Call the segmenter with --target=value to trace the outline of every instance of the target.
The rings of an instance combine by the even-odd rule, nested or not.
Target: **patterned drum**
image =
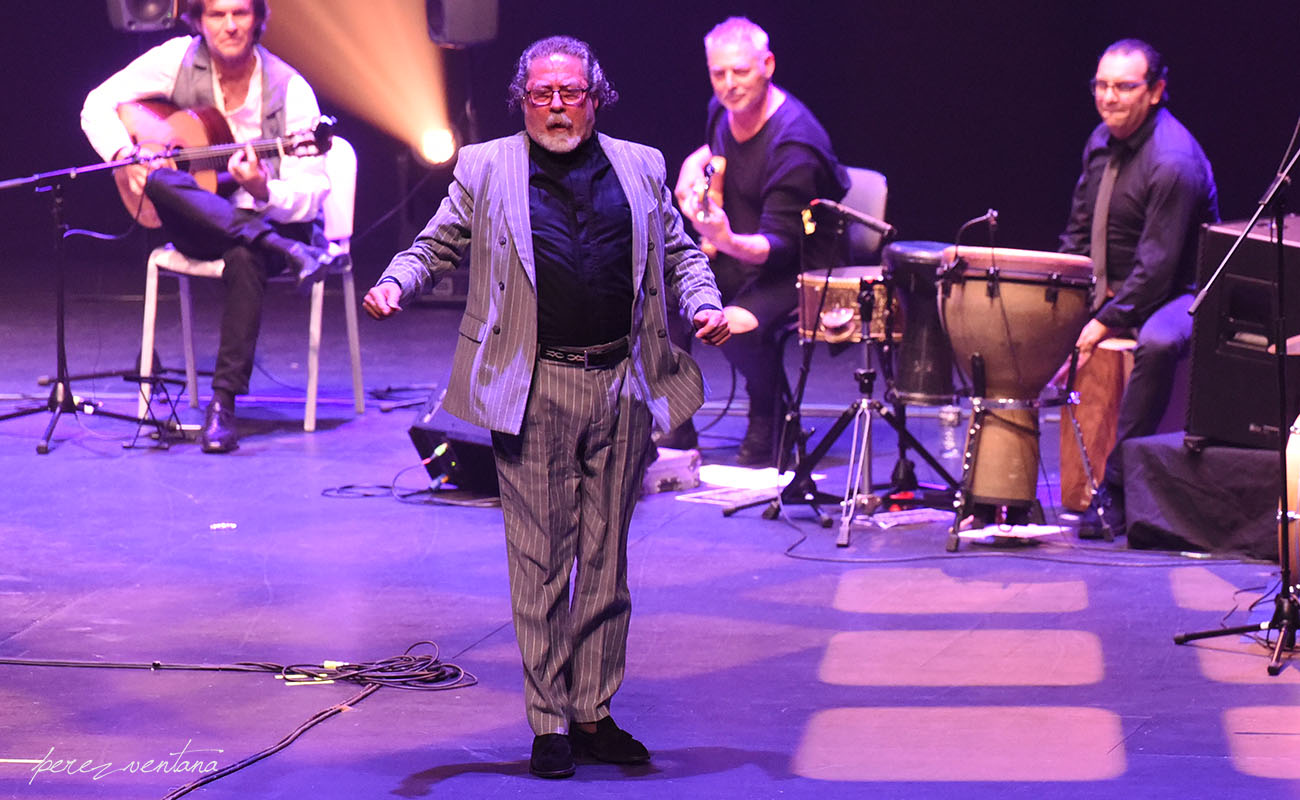
[[[799,296],[799,335],[803,341],[822,341],[830,343],[859,342],[866,340],[884,341],[888,336],[896,340],[901,332],[901,320],[897,312],[897,302],[892,300],[879,266],[845,266],[832,269],[829,279],[825,270],[805,272],[797,277]],[[863,313],[868,314],[867,325],[863,324]]]

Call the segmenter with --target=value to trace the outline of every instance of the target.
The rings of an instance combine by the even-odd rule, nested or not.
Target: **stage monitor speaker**
[[[108,14],[113,28],[120,31],[135,32],[145,32],[165,30],[174,27],[178,18],[178,0],[108,0]]]
[[[443,47],[462,48],[491,41],[496,38],[498,29],[498,0],[426,0],[427,19],[429,35],[433,42]]]
[[[421,458],[427,460],[426,469],[435,483],[444,480],[456,487],[479,495],[494,496],[500,495],[490,432],[462,421],[441,409],[441,392],[435,392],[419,410],[409,431],[410,438]]]
[[[1276,295],[1277,249],[1270,221],[1260,221],[1242,243],[1196,314],[1192,346],[1191,389],[1186,432],[1190,446],[1205,443],[1276,449],[1279,444],[1278,399],[1275,356],[1268,351],[1274,328],[1274,299]],[[1300,332],[1300,216],[1291,215],[1285,219],[1284,263],[1286,271],[1285,336],[1289,339]],[[1245,220],[1202,226],[1197,281],[1203,287],[1247,224]],[[1287,363],[1286,428],[1295,419],[1300,403],[1300,358],[1290,356]]]

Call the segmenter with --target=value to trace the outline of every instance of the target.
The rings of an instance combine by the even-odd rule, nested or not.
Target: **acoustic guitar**
[[[704,164],[702,177],[696,180],[693,187],[698,202],[697,219],[702,220],[710,216],[713,207],[721,208],[723,204],[723,185],[725,173],[726,159],[722,156],[713,156]],[[711,259],[717,254],[717,246],[707,240],[701,242],[700,249]]]
[[[224,172],[232,154],[250,145],[258,156],[322,156],[330,147],[334,120],[326,116],[318,117],[311,129],[281,137],[236,143],[224,116],[213,107],[181,109],[167,101],[152,99],[124,103],[118,106],[118,114],[137,145],[159,154],[157,159],[160,164],[190,172],[202,188],[216,193],[220,174]],[[114,170],[115,181],[126,209],[142,226],[157,229],[162,224],[147,197],[131,189],[127,167]],[[144,156],[133,163],[147,163],[155,160]]]

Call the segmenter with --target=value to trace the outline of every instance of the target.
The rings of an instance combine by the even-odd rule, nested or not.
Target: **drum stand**
[[[954,500],[955,517],[950,530],[946,548],[947,552],[957,552],[960,542],[959,530],[963,521],[975,503],[971,498],[976,472],[981,434],[989,419],[998,410],[1032,410],[1036,413],[1043,405],[1037,401],[1011,400],[977,397],[971,397],[972,415],[968,431],[966,448],[963,455],[963,479]],[[1024,507],[1029,517],[1037,517],[1037,521],[1041,521],[1042,513],[1036,499],[1028,502]],[[1002,504],[982,504],[1003,508],[1021,507],[1017,504],[1006,503]],[[1014,428],[1023,427],[1012,421],[1002,419],[1002,423]],[[1032,431],[1036,439],[1039,432]]]
[[[986,397],[985,365],[983,357],[977,353],[971,356],[972,394],[972,415],[963,456],[963,481],[954,501],[955,515],[946,546],[947,552],[956,552],[959,547],[961,526],[973,504],[972,496],[976,478],[982,431],[991,416],[1003,425],[1035,437],[1034,448],[1037,455],[1033,485],[1037,486],[1037,473],[1041,472],[1041,453],[1038,442],[1039,430],[1030,430],[1013,420],[997,417],[995,411],[1032,410],[1035,416],[1042,407],[1059,405],[1061,401],[1045,402],[1035,399],[1007,399]],[[1023,505],[1010,503],[980,503],[1004,509],[1024,507],[1027,521],[1042,522],[1043,513],[1038,500],[1034,496]],[[1073,389],[1078,356],[1077,347],[1071,357],[1067,381],[1067,402],[1078,402]],[[1096,485],[1076,420],[1075,428],[1085,466],[1095,492]]]
[[[879,486],[869,485],[869,489],[886,489],[885,496],[894,502],[917,506],[927,506],[939,508],[952,508],[960,484],[906,428],[906,402],[900,402],[895,392],[895,375],[893,369],[892,323],[893,319],[891,314],[886,317],[886,329],[884,341],[872,343],[885,378],[887,398],[894,397],[891,402],[894,421],[890,424],[900,432],[897,457],[890,475],[890,483]],[[909,449],[915,450],[927,464],[931,465],[944,483],[944,487],[921,484],[917,478],[915,464],[907,455]],[[913,497],[905,498],[895,496],[911,492]]]
[[[765,503],[769,504],[762,514],[764,519],[776,519],[785,504],[804,504],[809,505],[822,528],[829,528],[833,523],[831,517],[822,511],[822,506],[842,502],[842,537],[847,545],[847,528],[853,515],[859,483],[864,465],[869,477],[871,414],[873,401],[870,397],[874,387],[875,371],[861,368],[854,375],[863,396],[844,410],[811,453],[805,453],[806,443],[814,431],[801,429],[796,403],[788,414],[782,434],[781,450],[782,456],[777,473],[784,474],[787,468],[786,441],[791,431],[798,431],[795,441],[795,468],[791,480],[773,497],[724,508],[723,515],[730,516],[737,511]],[[817,465],[851,423],[853,427],[853,452],[850,458],[850,474],[843,499],[819,490],[811,475]]]
[[[805,453],[806,443],[814,432],[787,425],[785,431],[798,430],[795,446],[796,467],[789,483],[771,500],[762,499],[723,509],[724,516],[729,516],[737,511],[767,502],[768,506],[763,513],[764,519],[776,519],[784,505],[803,504],[810,506],[822,528],[830,528],[834,521],[820,507],[834,503],[841,503],[841,522],[837,546],[848,546],[851,524],[859,509],[859,495],[870,492],[872,414],[877,415],[895,430],[900,440],[913,449],[945,480],[955,487],[957,482],[908,430],[898,415],[872,396],[876,374],[873,369],[859,369],[854,372],[862,397],[845,408],[822,439],[810,453]],[[853,429],[849,471],[843,498],[820,491],[812,477],[817,465],[850,425]],[[868,514],[881,504],[879,498],[867,494],[871,499],[865,504]],[[787,466],[784,455],[778,472],[783,473]],[[797,426],[797,411],[792,410],[788,416],[793,417]]]
[[[1173,638],[1176,645],[1205,638],[1273,631],[1277,633],[1267,671],[1270,676],[1277,676],[1282,670],[1282,651],[1294,652],[1297,632],[1300,628],[1300,600],[1297,596],[1298,587],[1293,579],[1289,538],[1291,523],[1300,522],[1300,515],[1291,509],[1288,497],[1287,436],[1289,414],[1287,392],[1286,274],[1284,229],[1285,207],[1281,191],[1300,157],[1300,149],[1293,155],[1289,152],[1283,159],[1284,165],[1260,201],[1256,211],[1188,310],[1194,315],[1242,241],[1247,237],[1266,208],[1272,206],[1277,258],[1274,327],[1271,340],[1276,359],[1279,412],[1278,430],[1279,483],[1278,528],[1280,587],[1274,599],[1274,613],[1268,622],[1188,633],[1178,633]]]

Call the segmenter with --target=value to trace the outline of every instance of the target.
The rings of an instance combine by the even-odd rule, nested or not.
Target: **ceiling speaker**
[[[178,0],[108,0],[108,11],[110,22],[115,30],[130,32],[144,32],[165,30],[174,26],[178,18]]]

